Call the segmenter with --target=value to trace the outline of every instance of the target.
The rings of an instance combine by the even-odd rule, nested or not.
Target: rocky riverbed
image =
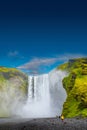
[[[42,118],[38,119],[18,119],[12,120],[14,119],[7,120],[9,119],[1,120],[0,123],[0,130],[87,130],[87,119],[77,119],[79,118],[65,119],[64,121],[60,121],[62,120],[58,118]]]

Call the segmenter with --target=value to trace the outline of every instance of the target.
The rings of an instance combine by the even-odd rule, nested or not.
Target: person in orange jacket
[[[62,121],[64,120],[64,116],[62,114],[61,117],[60,117]]]

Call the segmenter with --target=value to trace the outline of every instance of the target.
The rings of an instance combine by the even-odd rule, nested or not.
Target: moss
[[[77,117],[75,116],[87,117],[87,58],[80,58],[78,59],[73,59],[69,60],[69,62],[65,64],[60,66],[59,68],[58,66],[58,69],[67,70],[69,73],[69,75],[63,79],[63,85],[66,90],[67,94],[67,97],[66,101],[63,106],[63,110],[62,114],[63,113],[65,117]]]
[[[76,74],[75,76],[72,72],[71,74],[68,75],[70,76],[65,77],[63,80],[63,85],[67,92],[67,94],[71,91],[75,82]]]
[[[66,70],[67,72],[68,63],[64,63],[66,64],[63,64],[57,67],[57,69],[62,70]]]

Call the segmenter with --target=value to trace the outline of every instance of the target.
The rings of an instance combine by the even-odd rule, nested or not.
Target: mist
[[[3,117],[13,117],[18,116],[18,114],[20,110],[21,106],[22,108],[24,104],[23,103],[22,98],[23,100],[23,95],[20,90],[19,87],[21,84],[21,82],[16,78],[11,78],[11,79],[3,81],[2,82],[1,86],[4,86],[0,88],[1,89],[0,94],[0,116]]]
[[[53,117],[61,115],[63,107],[63,104],[66,99],[67,95],[66,94],[65,88],[64,90],[62,83],[63,78],[68,74],[65,72],[54,70],[52,71],[48,74],[39,75],[33,76],[29,76],[28,79],[29,84],[28,89],[28,98],[26,103],[22,109],[21,110],[19,114],[22,118],[26,117],[24,118],[31,118],[48,117]]]
[[[0,93],[0,115],[2,115],[2,117],[15,117],[26,118],[30,118],[53,117],[61,115],[63,107],[63,105],[65,101],[67,96],[66,93],[65,89],[63,87],[62,82],[63,78],[68,74],[65,72],[59,71],[55,69],[56,70],[54,70],[47,74],[37,75],[32,76],[28,76],[28,95],[26,100],[24,103],[23,96],[25,96],[21,92],[19,88],[20,85],[21,87],[21,82],[15,78],[13,78],[4,82],[3,83],[3,88],[1,92]]]

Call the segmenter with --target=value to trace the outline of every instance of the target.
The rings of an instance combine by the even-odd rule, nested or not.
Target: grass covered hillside
[[[70,73],[69,74],[69,75],[63,79],[63,85],[66,90],[67,94],[67,98],[65,104],[64,102],[63,111],[63,115],[66,117],[77,117],[75,116],[87,117],[87,58],[80,58],[78,59],[73,59],[69,60],[69,62],[62,65],[58,67],[58,69],[65,70]]]
[[[25,74],[18,70],[14,68],[10,68],[0,67],[0,117],[3,117],[10,116],[16,113],[16,111],[21,104],[21,102],[25,100],[27,94],[28,78]]]

